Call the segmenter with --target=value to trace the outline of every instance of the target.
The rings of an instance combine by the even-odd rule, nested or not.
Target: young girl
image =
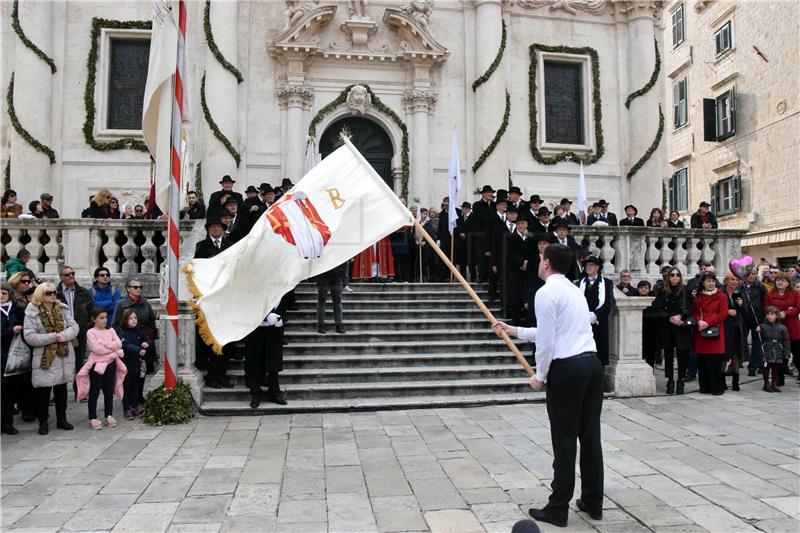
[[[133,308],[129,308],[124,311],[119,325],[116,329],[118,335],[121,340],[124,354],[123,359],[127,372],[124,381],[124,391],[123,402],[124,418],[129,421],[142,414],[138,409],[140,371],[149,343],[149,339],[138,325],[138,316]]]
[[[78,402],[84,397],[89,396],[88,405],[90,427],[95,430],[101,429],[102,425],[97,416],[97,402],[101,389],[104,396],[104,411],[106,423],[109,427],[115,427],[117,423],[113,416],[113,399],[115,395],[121,400],[123,396],[123,384],[127,370],[122,361],[122,343],[114,330],[107,328],[107,313],[103,308],[94,307],[90,314],[90,318],[93,326],[87,333],[87,346],[89,355],[84,365],[76,376]]]
[[[791,354],[788,329],[780,323],[779,310],[776,306],[768,306],[766,310],[766,320],[760,327],[764,358],[766,365],[763,371],[764,384],[762,389],[766,392],[782,392],[778,387],[779,372],[784,360]],[[770,385],[770,373],[772,381]]]

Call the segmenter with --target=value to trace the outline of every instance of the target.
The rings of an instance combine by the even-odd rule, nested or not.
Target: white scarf
[[[602,277],[599,273],[596,279],[598,286],[598,304],[597,309],[601,308],[604,304],[605,300],[605,284]],[[580,289],[583,294],[585,294],[585,289],[589,279],[586,275],[581,281],[580,285]]]

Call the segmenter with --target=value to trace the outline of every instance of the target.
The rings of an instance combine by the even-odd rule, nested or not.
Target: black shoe
[[[529,514],[532,518],[538,522],[546,522],[554,525],[560,527],[567,527],[567,518],[560,519],[554,516],[549,512],[545,509],[529,508]]]
[[[48,423],[44,422],[46,423],[41,423],[40,422],[38,431],[39,435],[46,435],[50,432],[49,431]]]
[[[671,379],[669,379],[666,384],[666,395],[670,395],[674,393],[674,381]]]
[[[335,331],[340,334],[345,334],[346,332],[345,328],[341,325],[337,325],[339,326],[336,326]]]
[[[59,429],[65,430],[69,431],[74,429],[74,426],[67,421],[66,419],[62,419],[62,420],[57,421],[56,427]]]
[[[734,374],[734,369],[732,364],[728,366],[725,373],[723,374],[726,376],[733,376]]]
[[[734,374],[732,377],[732,390],[735,391],[740,391],[739,380],[739,374]]]
[[[581,511],[587,513],[592,519],[597,521],[602,520],[602,510],[598,511],[591,511],[587,505],[579,498],[576,502],[577,508]]]
[[[287,405],[287,401],[282,391],[278,390],[277,391],[273,390],[269,390],[267,393],[267,400],[272,403],[280,405]]]
[[[253,392],[255,393],[251,393],[251,398],[250,407],[254,409],[258,408],[260,404],[261,399],[260,398],[261,394],[258,392]]]
[[[684,393],[684,381],[682,380],[677,381],[676,395],[683,395]]]
[[[323,326],[319,326],[318,329],[318,333],[323,334],[325,334],[327,331],[325,327]]]
[[[11,435],[15,435],[18,434],[18,430],[12,425],[8,425],[10,426],[4,426],[1,428],[1,432],[7,434]]]
[[[223,389],[224,388],[234,388],[233,384],[228,377],[229,376],[221,376],[223,377],[219,378],[219,382]]]
[[[749,377],[753,377],[757,374],[756,373],[755,369],[752,369],[748,368],[748,375]]]

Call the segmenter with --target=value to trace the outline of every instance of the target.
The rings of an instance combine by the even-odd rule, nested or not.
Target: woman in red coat
[[[724,322],[728,314],[728,303],[726,295],[717,288],[717,280],[715,274],[707,271],[700,279],[701,289],[696,295],[692,308],[692,314],[697,324],[697,328],[694,334],[694,350],[698,356],[698,380],[701,393],[710,393],[716,395],[722,395],[726,386],[722,369],[725,355],[725,339]],[[702,336],[701,331],[716,325],[720,335],[711,338]]]
[[[781,272],[775,278],[775,290],[767,293],[764,300],[764,307],[774,306],[779,309],[781,323],[788,329],[791,346],[791,350],[795,366],[799,368],[800,358],[800,320],[798,316],[800,312],[800,293],[791,289],[791,278],[787,273]],[[784,386],[784,373],[788,371],[788,359],[785,359],[779,373],[778,386]]]

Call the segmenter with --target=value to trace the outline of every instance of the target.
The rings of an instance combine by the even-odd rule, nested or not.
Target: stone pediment
[[[448,53],[445,47],[438,43],[431,34],[429,27],[410,14],[405,10],[387,8],[384,13],[383,20],[387,26],[398,33],[402,39],[398,53],[409,59],[417,58],[441,61],[447,57]]]
[[[269,51],[272,56],[279,56],[291,52],[298,52],[313,53],[318,49],[320,41],[320,30],[329,24],[334,19],[337,9],[336,5],[328,5],[302,11],[295,11],[290,14],[294,21],[290,18],[290,24],[269,45]]]

